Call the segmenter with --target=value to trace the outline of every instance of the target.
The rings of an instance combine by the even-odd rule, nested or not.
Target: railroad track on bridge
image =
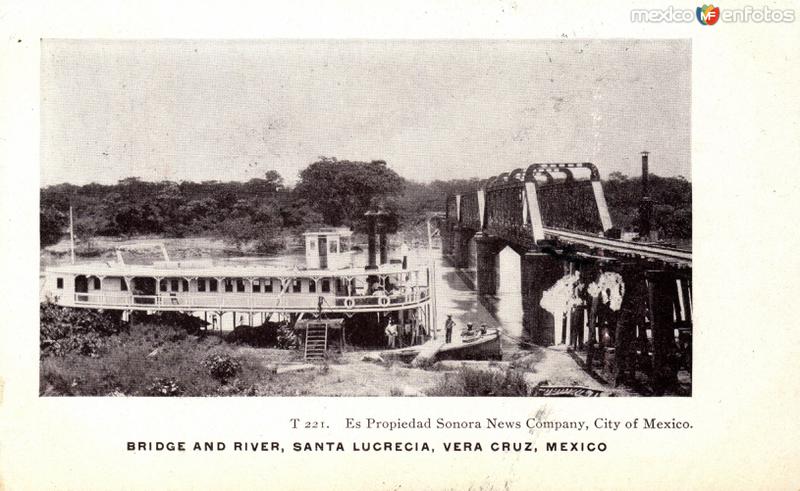
[[[689,251],[651,244],[646,244],[602,237],[582,233],[551,228],[543,228],[546,235],[557,239],[561,242],[579,244],[612,252],[635,255],[642,258],[655,259],[688,267],[692,267],[692,253]]]

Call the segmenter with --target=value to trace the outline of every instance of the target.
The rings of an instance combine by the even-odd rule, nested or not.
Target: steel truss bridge
[[[456,267],[471,275],[479,295],[496,294],[498,281],[497,254],[508,245],[521,256],[522,295],[525,331],[534,343],[546,345],[564,343],[577,350],[585,350],[589,369],[598,363],[610,365],[614,380],[637,375],[637,367],[648,365],[647,376],[656,392],[675,385],[678,370],[691,369],[691,327],[692,323],[691,280],[692,257],[690,251],[651,242],[622,240],[620,232],[613,224],[597,168],[591,163],[537,163],[493,177],[481,183],[476,191],[447,197],[445,218],[440,227],[444,253]],[[540,306],[542,295],[560,279],[577,271],[585,284],[599,282],[603,273],[616,273],[624,280],[625,296],[618,312],[604,307],[600,297],[594,298],[582,289],[583,303],[565,313],[564,319],[557,319]]]

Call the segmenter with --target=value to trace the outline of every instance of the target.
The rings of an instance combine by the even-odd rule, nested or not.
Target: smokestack
[[[386,225],[386,213],[381,210],[378,213],[378,219],[377,230],[379,238],[379,264],[383,265],[388,263],[388,245]]]
[[[376,241],[376,217],[374,212],[369,211],[364,214],[368,221],[367,225],[368,245],[368,263],[365,269],[369,270],[378,269],[376,261],[377,252]]]
[[[643,239],[649,239],[651,234],[651,227],[652,201],[649,195],[649,172],[648,151],[641,151],[642,163],[642,175],[641,179],[642,183],[642,196],[640,206],[640,212],[639,237]]]
[[[642,188],[643,198],[649,198],[649,164],[648,159],[649,151],[641,151],[642,161]]]

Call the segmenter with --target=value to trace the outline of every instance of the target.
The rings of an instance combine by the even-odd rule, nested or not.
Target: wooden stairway
[[[304,356],[306,360],[322,360],[325,358],[327,346],[328,331],[327,324],[323,323],[309,323],[306,328],[305,347]]]

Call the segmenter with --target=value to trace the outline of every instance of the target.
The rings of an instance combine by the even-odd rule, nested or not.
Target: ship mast
[[[69,209],[70,237],[70,242],[71,264],[75,264],[75,248],[74,237],[73,214],[73,210],[71,204]]]
[[[435,261],[433,257],[432,248],[431,217],[426,220],[427,229],[429,273],[429,284],[431,299],[432,321],[432,326],[430,326],[433,334],[433,338],[436,339],[437,327],[437,308],[436,283]]]

